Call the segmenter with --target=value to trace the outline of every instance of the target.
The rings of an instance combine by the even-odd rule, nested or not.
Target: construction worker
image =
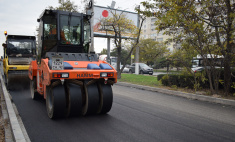
[[[54,35],[52,34],[56,35],[56,26],[54,25],[50,25],[51,30],[50,30],[49,34]],[[60,35],[62,41],[66,41],[65,35],[63,30],[61,30]]]

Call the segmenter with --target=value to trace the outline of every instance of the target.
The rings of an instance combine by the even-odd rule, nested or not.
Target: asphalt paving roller
[[[37,53],[37,59],[31,62],[28,73],[30,80],[31,97],[35,100],[42,96],[46,101],[46,105],[48,116],[52,119],[64,117],[85,115],[104,114],[108,113],[112,109],[113,98],[112,85],[117,82],[117,72],[111,65],[104,61],[99,60],[98,55],[92,52],[89,52],[91,30],[90,21],[91,15],[83,14],[82,13],[68,12],[57,10],[45,10],[38,19],[39,25],[39,29]]]
[[[28,71],[30,62],[35,59],[36,55],[36,40],[35,36],[14,35],[8,35],[5,31],[6,38],[6,42],[2,44],[4,49],[3,63],[3,67],[5,82],[7,89],[19,89],[23,87],[24,88],[29,86],[29,84]]]

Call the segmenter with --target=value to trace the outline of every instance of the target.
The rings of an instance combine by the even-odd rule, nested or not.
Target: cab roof
[[[34,36],[18,35],[7,35],[7,39],[29,39],[36,40],[36,37]]]
[[[71,12],[59,10],[55,10],[45,9],[41,14],[37,20],[39,22],[41,18],[42,20],[43,16],[47,15],[58,14],[59,13],[60,14],[71,15],[75,15],[79,16],[86,15],[86,14],[75,12]]]

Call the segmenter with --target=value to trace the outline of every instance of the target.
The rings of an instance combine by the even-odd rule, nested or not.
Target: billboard
[[[96,37],[111,37],[115,35],[110,34],[110,31],[108,35],[107,32],[107,26],[106,28],[102,27],[101,22],[103,20],[105,20],[105,18],[112,17],[113,17],[112,12],[113,10],[113,13],[120,14],[125,15],[125,17],[133,22],[133,26],[139,27],[138,18],[138,13],[131,12],[117,9],[114,9],[107,7],[98,6],[94,5],[94,23],[93,28],[95,38]],[[123,35],[127,38],[129,36],[127,35]],[[125,38],[124,36],[123,38]]]

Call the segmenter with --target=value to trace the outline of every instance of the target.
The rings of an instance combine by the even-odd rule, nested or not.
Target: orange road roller
[[[30,64],[28,73],[30,80],[30,85],[31,97],[35,100],[42,96],[46,101],[46,106],[48,115],[51,119],[63,117],[94,114],[104,114],[110,111],[112,107],[113,99],[112,85],[117,82],[117,72],[111,65],[104,61],[99,60],[98,55],[89,51],[91,41],[90,22],[91,15],[73,12],[68,12],[57,10],[45,10],[41,15],[37,21],[40,23],[39,28],[37,52],[37,59]]]

